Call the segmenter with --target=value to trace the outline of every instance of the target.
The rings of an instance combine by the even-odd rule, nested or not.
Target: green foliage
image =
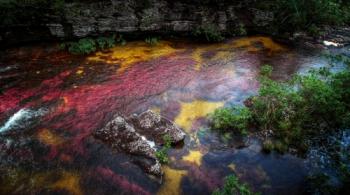
[[[334,0],[272,0],[267,3],[271,5],[267,9],[274,12],[275,16],[276,27],[277,27],[282,31],[307,30],[312,33],[319,33],[318,27],[324,25],[340,25],[344,23],[349,22],[349,6],[346,1]]]
[[[314,24],[312,24],[308,27],[307,31],[310,35],[316,37],[320,36],[324,34],[325,33],[321,31],[321,29]]]
[[[115,46],[116,40],[115,38],[117,37],[114,35],[113,35],[109,37],[98,37],[96,40],[96,42],[100,49],[105,49],[110,48]]]
[[[97,50],[96,44],[94,40],[89,38],[83,38],[85,39],[81,39],[77,42],[73,42],[67,43],[68,51],[73,54],[88,54],[93,52]]]
[[[236,28],[236,33],[234,34],[241,36],[247,35],[247,32],[243,23],[239,23],[237,30]]]
[[[157,45],[159,43],[159,39],[156,37],[147,37],[145,40],[146,43],[152,46]]]
[[[242,23],[238,23],[238,25],[234,25],[233,27],[228,27],[228,33],[232,36],[242,36],[247,35],[247,32],[244,24]]]
[[[72,42],[64,43],[60,44],[59,48],[63,50],[63,49],[67,49],[70,53],[79,55],[88,54],[94,52],[99,49],[100,50],[104,50],[115,46],[116,43],[119,43],[123,45],[126,43],[122,36],[121,35],[116,39],[116,35],[111,35],[113,36],[105,37],[99,37],[95,39],[89,38],[83,38],[76,42]]]
[[[313,70],[305,75],[297,75],[286,82],[280,82],[270,79],[272,67],[264,66],[261,68],[260,87],[258,95],[251,98],[249,108],[243,108],[239,106],[232,108],[223,108],[215,111],[213,115],[213,126],[216,128],[231,128],[242,129],[250,123],[260,130],[271,130],[274,134],[274,140],[263,143],[263,150],[267,152],[274,150],[282,153],[288,150],[289,147],[297,148],[301,152],[306,152],[308,140],[314,136],[318,136],[329,132],[333,132],[339,129],[345,129],[350,127],[350,64],[348,59],[343,62],[348,64],[348,68],[342,71],[334,73],[330,71],[330,68],[321,68],[317,70]]]
[[[216,25],[209,23],[211,24],[208,24],[202,25],[196,28],[192,33],[195,37],[199,38],[208,42],[219,42],[224,40],[224,38],[219,30]]]
[[[160,150],[156,151],[156,155],[155,153],[157,159],[158,159],[161,164],[165,164],[169,163],[169,160],[167,152],[168,152],[168,151],[171,147],[171,139],[169,135],[165,135],[163,138],[164,144],[162,148]]]
[[[272,73],[273,69],[270,65],[263,65],[260,70],[260,74],[263,76],[270,77]]]
[[[251,114],[248,108],[240,107],[232,107],[228,108],[224,108],[215,110],[213,114],[210,116],[212,123],[211,123],[213,128],[215,129],[226,130],[238,130],[241,134],[245,134],[248,124],[251,119]]]
[[[237,177],[233,175],[231,175],[225,178],[225,180],[224,187],[223,185],[222,189],[217,189],[211,194],[214,195],[251,195],[258,194],[253,192],[249,189],[248,185],[240,182],[239,181]]]
[[[119,35],[116,41],[118,43],[123,46],[126,45],[127,41],[124,39],[123,35]]]

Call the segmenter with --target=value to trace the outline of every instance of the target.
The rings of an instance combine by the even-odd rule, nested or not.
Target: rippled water
[[[235,174],[255,190],[267,194],[296,194],[303,190],[305,177],[308,171],[307,161],[290,155],[262,154],[260,144],[257,140],[241,140],[228,134],[221,135],[207,129],[206,116],[217,108],[234,104],[242,104],[245,98],[256,93],[259,84],[257,78],[259,67],[264,64],[270,64],[276,69],[273,76],[277,79],[286,79],[293,73],[319,66],[325,63],[317,54],[279,44],[267,37],[249,37],[229,40],[224,43],[207,45],[191,43],[183,40],[162,41],[154,47],[141,42],[133,42],[85,57],[79,57],[55,50],[53,46],[34,46],[11,49],[2,53],[0,60],[0,160],[0,194],[7,194],[191,194],[210,194],[215,188],[220,187],[225,176],[231,174]],[[145,174],[140,168],[132,163],[132,157],[122,153],[116,153],[92,137],[90,133],[106,124],[115,113],[125,114],[139,113],[150,108],[172,120],[186,131],[187,135],[184,145],[170,150],[171,163],[163,168],[165,174],[162,182],[158,179]],[[242,147],[245,143],[249,143],[249,147]]]

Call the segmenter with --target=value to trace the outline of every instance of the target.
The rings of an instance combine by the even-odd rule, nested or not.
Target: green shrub
[[[157,153],[155,154],[157,159],[158,159],[161,164],[168,164],[169,162],[169,160],[168,155],[166,150],[162,148],[161,150],[155,152]]]
[[[263,65],[260,69],[260,74],[263,76],[270,77],[272,74],[273,68],[269,65]]]
[[[219,42],[224,40],[224,38],[219,30],[216,25],[212,24],[206,24],[198,27],[191,33],[196,37],[209,42]]]
[[[123,46],[126,45],[127,41],[123,38],[123,35],[119,35],[116,41],[118,43]]]
[[[145,40],[146,43],[153,46],[158,44],[159,43],[159,39],[156,37],[147,37]]]
[[[214,113],[210,116],[212,123],[211,123],[213,128],[215,129],[226,130],[238,130],[240,133],[245,134],[247,127],[248,129],[248,124],[251,118],[251,114],[248,108],[240,107],[232,107],[228,108],[224,108],[215,110]]]
[[[126,42],[121,35],[116,39],[116,35],[111,35],[113,36],[105,37],[99,37],[95,39],[89,38],[83,38],[76,42],[73,42],[63,43],[59,45],[59,48],[63,50],[63,49],[67,49],[70,53],[79,55],[88,54],[89,54],[96,51],[97,50],[104,50],[115,46],[116,43],[120,43],[120,44],[124,45]]]
[[[337,0],[277,0],[270,1],[271,6],[268,9],[275,12],[275,22],[277,27],[281,30],[293,31],[296,30],[307,30],[311,28],[311,32],[315,33],[317,27],[324,25],[339,25],[345,23],[348,19],[348,15],[347,11],[349,7],[345,2]]]
[[[238,23],[238,25],[234,25],[233,27],[230,27],[226,30],[228,30],[229,35],[234,36],[242,36],[247,35],[247,32],[244,24],[242,23]]]
[[[77,42],[73,42],[67,43],[68,50],[70,53],[77,54],[89,54],[96,51],[97,47],[96,48],[96,44],[94,40],[89,38],[83,38],[85,39],[81,39]]]
[[[165,164],[169,163],[169,160],[167,152],[168,152],[168,151],[171,147],[171,140],[169,135],[165,135],[163,138],[163,142],[164,142],[163,146],[160,150],[156,151],[156,155],[155,153],[157,159],[158,159],[161,164]]]
[[[239,23],[238,28],[236,31],[236,35],[242,36],[247,35],[247,32],[245,27],[243,23]]]
[[[222,189],[217,189],[211,194],[214,195],[249,195],[258,194],[253,192],[249,189],[248,184],[240,183],[237,177],[233,175],[231,175],[225,178],[225,180],[224,187],[223,185]]]
[[[115,46],[116,42],[116,37],[117,36],[113,35],[109,37],[98,37],[96,40],[96,42],[99,48],[103,50],[104,49],[110,48]]]
[[[344,71],[333,73],[328,67],[310,71],[307,75],[297,75],[288,81],[284,82],[275,81],[270,78],[273,67],[265,66],[261,67],[260,88],[258,94],[250,98],[250,104],[248,108],[242,108],[240,105],[232,108],[223,108],[216,110],[212,116],[212,127],[222,129],[237,129],[241,130],[245,128],[249,125],[255,126],[258,130],[272,130],[274,136],[273,140],[263,144],[263,150],[267,152],[273,150],[283,153],[290,147],[296,148],[301,152],[307,151],[307,144],[312,137],[334,132],[340,129],[346,129],[350,127],[350,63],[348,59],[343,62],[349,64]]]

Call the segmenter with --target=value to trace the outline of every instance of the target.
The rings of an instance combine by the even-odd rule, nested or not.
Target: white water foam
[[[31,119],[41,116],[45,115],[47,111],[46,109],[33,110],[24,108],[22,109],[21,109],[9,118],[6,122],[0,129],[0,133],[5,132],[12,129],[17,129],[24,128],[32,123],[32,121]]]

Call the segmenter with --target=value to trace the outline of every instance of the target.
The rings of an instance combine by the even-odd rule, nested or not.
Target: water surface
[[[87,56],[76,56],[57,50],[51,45],[42,45],[21,47],[2,52],[0,60],[0,150],[1,194],[171,194],[208,194],[221,185],[225,176],[235,174],[255,190],[267,194],[294,194],[302,192],[309,168],[307,160],[290,155],[268,154],[260,153],[261,147],[258,140],[242,140],[227,134],[220,134],[208,130],[206,116],[218,108],[241,103],[248,97],[256,93],[259,85],[257,78],[260,66],[267,63],[274,67],[273,78],[282,80],[289,78],[293,73],[307,70],[311,67],[320,66],[326,62],[318,54],[280,44],[267,37],[246,37],[231,40],[218,44],[198,44],[182,40],[173,40],[163,41],[152,47],[141,41],[135,41]],[[132,162],[132,156],[114,152],[90,135],[93,131],[104,126],[117,113],[125,115],[142,112],[151,109],[162,114],[184,129],[187,135],[184,145],[174,148],[169,152],[171,163],[163,167],[165,174],[162,182],[158,179],[146,174]],[[249,143],[249,147],[242,147],[244,143]]]

